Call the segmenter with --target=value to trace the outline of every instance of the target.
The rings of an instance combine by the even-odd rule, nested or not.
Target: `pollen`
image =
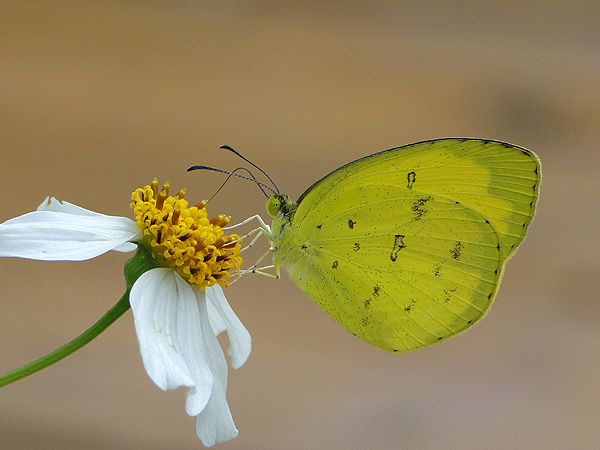
[[[172,268],[187,281],[203,290],[208,286],[218,284],[223,287],[228,287],[231,269],[238,272],[243,259],[239,255],[241,244],[239,235],[225,235],[223,228],[231,218],[222,214],[209,219],[205,208],[206,202],[204,201],[190,207],[185,199],[185,190],[181,190],[174,196],[169,195],[170,186],[167,181],[159,192],[157,179],[155,177],[151,185],[136,189],[132,194],[131,206],[135,212],[137,225],[142,231],[145,245],[149,247],[160,265]]]

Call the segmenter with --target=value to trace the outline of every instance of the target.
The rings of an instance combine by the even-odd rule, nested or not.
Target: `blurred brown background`
[[[227,291],[229,301],[253,336],[253,353],[244,368],[230,371],[229,402],[240,436],[219,449],[600,449],[600,259],[599,255],[600,65],[600,9],[595,1],[361,2],[159,1],[144,2],[0,2],[0,140],[2,188],[0,222],[34,209],[47,194],[107,214],[130,216],[129,193],[156,176],[178,188],[187,187],[190,201],[208,198],[224,179],[215,173],[184,172],[191,163],[234,169],[241,162],[217,147],[227,143],[267,169],[282,190],[295,198],[317,179],[346,162],[383,149],[435,137],[470,136],[504,140],[530,148],[542,158],[544,175],[538,212],[525,243],[507,268],[502,287],[489,316],[469,333],[412,354],[386,354],[343,331],[289,281],[247,276]],[[184,412],[184,391],[163,393],[148,379],[141,363],[130,312],[87,347],[53,367],[0,390],[0,449],[201,449],[192,420]],[[82,332],[117,300],[123,292],[122,265],[128,255],[113,253],[83,263],[51,263],[0,259],[0,371],[10,370],[50,351]],[[238,221],[257,213],[266,216],[262,194],[246,182],[232,180],[211,204],[208,213],[229,213]],[[268,248],[263,240],[257,255]]]

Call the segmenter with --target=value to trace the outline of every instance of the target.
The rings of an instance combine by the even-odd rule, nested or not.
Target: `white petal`
[[[174,281],[181,306],[179,308],[177,322],[177,347],[190,369],[195,385],[186,391],[186,412],[191,416],[196,416],[205,408],[213,388],[213,368],[206,354],[206,348],[203,338],[207,326],[203,323],[199,309],[200,304],[205,304],[205,295],[197,289],[192,287],[173,270],[169,270],[169,275]]]
[[[206,297],[208,301],[208,311],[211,324],[216,335],[223,331],[227,330],[229,341],[229,346],[227,351],[231,358],[232,367],[236,369],[242,366],[248,358],[251,351],[251,337],[248,331],[241,322],[228,303],[222,289],[219,285],[206,288]]]
[[[214,376],[214,380],[211,397],[207,404],[197,417],[196,431],[198,436],[205,446],[211,446],[217,443],[229,440],[237,436],[238,432],[233,421],[226,399],[227,379],[227,365],[224,355],[217,339],[210,326],[206,302],[199,294],[198,301],[201,321],[202,339],[206,349],[206,357]]]
[[[149,375],[161,389],[170,389],[183,385],[189,387],[186,393],[186,412],[192,416],[197,416],[197,435],[207,447],[233,438],[238,434],[226,400],[227,378],[227,365],[223,352],[209,321],[207,294],[189,284],[171,269],[159,268],[144,273],[135,283],[130,294],[130,299],[144,365]],[[219,306],[211,306],[217,317],[225,318],[226,326],[237,330],[242,324],[233,326],[226,323],[238,321],[227,304],[222,291],[217,290],[216,294],[211,292],[211,302]]]
[[[76,261],[90,259],[111,250],[128,251],[135,250],[136,246],[132,242],[141,239],[141,232],[133,220],[123,217],[109,216],[89,211],[66,202],[60,203],[55,198],[45,202],[35,211],[9,220],[0,225],[0,256],[25,258],[43,260],[69,260]]]
[[[137,245],[132,242],[127,242],[114,248],[111,250],[122,252],[129,252],[134,251],[137,249]],[[131,240],[137,241],[142,236],[139,236]]]
[[[38,207],[36,211],[52,211],[80,215],[107,217],[105,215],[92,211],[88,210],[65,201],[61,202],[54,198],[47,197]],[[112,249],[113,250],[123,252],[128,252],[136,250],[137,245],[131,242],[126,242],[126,243]]]
[[[59,201],[53,197],[46,197],[46,199],[37,207],[36,211],[49,211],[60,212],[77,215],[96,216],[101,216],[103,214],[92,211],[86,209],[75,205],[65,201]]]
[[[130,299],[143,361],[147,372],[151,379],[163,390],[186,386],[190,388],[186,393],[186,412],[192,416],[198,415],[205,407],[211,395],[213,387],[213,377],[212,368],[206,358],[202,327],[211,329],[209,325],[205,326],[201,323],[201,318],[197,296],[200,292],[195,290],[172,269],[156,268],[145,273],[135,282],[130,295]],[[205,302],[203,293],[201,302]]]
[[[130,302],[132,309],[137,336],[144,366],[150,378],[163,390],[174,389],[180,386],[194,386],[195,383],[188,365],[176,347],[176,341],[177,311],[179,301],[174,279],[168,276],[169,269],[153,269],[142,274],[134,284],[130,293]]]
[[[233,421],[225,396],[225,390],[215,388],[209,402],[201,414],[197,417],[196,428],[197,435],[201,440],[205,446],[210,447],[216,443],[220,443],[234,438],[238,435],[238,431]]]

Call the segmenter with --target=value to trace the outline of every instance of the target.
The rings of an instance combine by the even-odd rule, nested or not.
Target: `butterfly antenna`
[[[240,170],[244,170],[245,171],[249,174],[252,179],[255,179],[254,175],[247,168],[243,167],[239,167],[235,169],[227,176],[227,177],[220,187],[218,189],[207,201],[207,203],[211,201],[222,189],[226,184],[232,176],[235,176],[236,172]],[[261,191],[265,196],[265,197],[269,197],[263,188],[260,184],[257,184],[257,185]]]
[[[188,168],[187,171],[200,170],[205,170],[214,171],[220,173],[227,174],[228,177],[220,188],[217,192],[218,193],[219,191],[229,179],[233,176],[254,182],[261,190],[266,197],[268,197],[267,193],[262,189],[264,188],[270,191],[274,194],[277,194],[271,187],[255,179],[252,175],[248,169],[242,168],[238,168],[231,172],[207,166],[199,165],[195,165]],[[234,172],[241,169],[245,170],[250,173],[251,177],[244,176]],[[215,196],[213,195],[211,199]]]
[[[260,167],[245,157],[237,151],[231,147],[227,145],[221,145],[220,148],[223,149],[227,150],[232,152],[245,161],[250,164],[257,169],[266,176],[269,181],[270,181],[277,192],[279,194],[280,192],[276,184],[271,178],[266,171],[265,171]]]

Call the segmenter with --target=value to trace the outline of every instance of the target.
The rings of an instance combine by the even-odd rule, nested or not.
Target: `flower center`
[[[229,283],[230,270],[235,268],[238,272],[243,259],[239,255],[241,245],[238,235],[225,235],[223,228],[231,219],[223,214],[208,220],[205,208],[206,201],[188,208],[188,202],[183,199],[186,190],[181,190],[174,196],[169,196],[169,182],[165,184],[159,193],[156,177],[151,185],[136,189],[132,194],[132,207],[136,216],[136,223],[142,231],[145,245],[149,246],[160,265],[172,268],[190,283],[196,285],[202,290],[217,283],[225,288]]]

